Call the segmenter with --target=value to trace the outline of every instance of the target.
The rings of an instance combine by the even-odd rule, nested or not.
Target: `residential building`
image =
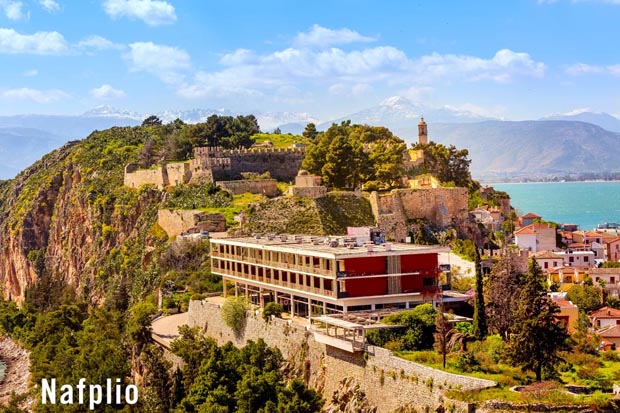
[[[345,314],[349,312],[364,310],[375,310],[388,307],[409,308],[421,303],[435,300],[438,293],[438,252],[447,250],[437,246],[423,246],[397,243],[376,245],[370,240],[361,245],[353,238],[268,235],[263,236],[217,239],[211,240],[211,255],[212,273],[222,276],[225,285],[232,282],[236,294],[244,294],[261,306],[270,301],[278,302],[291,314],[301,316],[312,316],[318,314]]]
[[[593,326],[598,329],[620,325],[620,310],[614,308],[608,307],[604,307],[600,309],[592,312],[588,315]]]
[[[577,306],[567,299],[565,292],[558,292],[549,294],[555,304],[557,304],[561,311],[555,316],[559,321],[567,330],[571,334],[577,329],[578,323],[578,317],[579,311]]]
[[[620,237],[615,237],[615,238],[604,240],[604,245],[605,247],[607,260],[612,261],[620,261]]]
[[[604,285],[612,286],[618,284],[620,281],[620,268],[591,268],[589,271],[589,275],[592,279],[595,285],[602,281],[606,284]]]
[[[552,269],[563,265],[563,256],[555,253],[551,251],[541,251],[536,253],[532,256],[537,262],[540,267],[544,270]]]
[[[601,347],[607,350],[616,350],[620,349],[620,325],[615,325],[599,332],[598,333],[601,338]]]
[[[556,249],[556,229],[552,225],[540,223],[535,223],[533,224],[522,227],[515,231],[515,242],[520,248],[528,250],[533,253],[541,251],[551,251]]]
[[[563,257],[564,265],[572,267],[575,266],[584,266],[589,267],[595,265],[595,256],[594,252],[590,251],[574,251],[570,249],[564,251],[559,251],[555,253]]]
[[[536,221],[541,219],[542,217],[534,213],[530,212],[526,214],[519,217],[519,226],[524,227],[535,223]]]
[[[548,281],[551,285],[553,283],[562,285],[561,289],[564,290],[563,286],[569,286],[566,288],[570,288],[573,284],[582,283],[588,275],[588,271],[589,267],[569,267],[561,266],[546,270]]]
[[[594,231],[573,231],[573,242],[578,243],[591,244],[595,242],[601,244],[602,244],[602,234],[598,232]]]
[[[469,212],[473,218],[477,223],[482,223],[489,231],[496,232],[501,230],[501,225],[504,219],[499,208],[490,208],[487,206],[481,206]]]

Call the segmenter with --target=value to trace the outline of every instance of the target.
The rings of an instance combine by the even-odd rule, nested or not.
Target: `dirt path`
[[[6,364],[6,368],[4,378],[0,380],[0,405],[7,404],[10,399],[12,393],[21,394],[26,393],[30,377],[29,368],[29,353],[18,345],[8,337],[2,337],[0,340],[0,359]],[[22,407],[30,411],[32,404],[32,400],[28,399]]]

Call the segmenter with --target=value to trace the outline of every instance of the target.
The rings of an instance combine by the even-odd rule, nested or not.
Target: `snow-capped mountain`
[[[578,109],[573,111],[565,113],[555,114],[541,118],[541,120],[554,120],[575,121],[579,121],[589,123],[600,126],[604,129],[615,132],[620,132],[620,119],[604,112],[593,112],[588,109]]]
[[[98,106],[90,110],[83,113],[81,117],[91,118],[95,117],[116,118],[125,118],[132,119],[137,121],[141,121],[145,118],[139,113],[126,110],[119,109],[108,105],[101,105],[103,106]]]
[[[386,99],[377,106],[360,111],[320,125],[321,128],[326,128],[334,122],[338,123],[344,120],[350,119],[353,123],[357,123],[381,126],[386,126],[391,129],[397,130],[416,126],[422,116],[429,123],[454,123],[477,122],[491,119],[467,110],[458,109],[450,106],[436,107],[415,103],[401,96],[394,96]]]

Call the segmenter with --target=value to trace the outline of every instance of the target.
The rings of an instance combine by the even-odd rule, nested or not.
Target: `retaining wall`
[[[466,412],[470,409],[469,403],[445,400],[443,394],[444,389],[452,388],[473,389],[495,386],[495,382],[447,373],[401,359],[392,355],[390,351],[376,347],[369,347],[368,353],[349,353],[314,341],[313,333],[304,327],[287,320],[275,319],[265,322],[259,312],[249,311],[244,329],[237,335],[222,322],[221,310],[218,305],[204,301],[190,301],[188,324],[193,327],[198,327],[220,344],[230,341],[237,346],[243,346],[250,340],[261,338],[270,346],[278,347],[285,358],[305,380],[307,384],[321,391],[327,401],[335,391],[340,388],[345,378],[351,378],[360,384],[370,403],[377,408],[377,413],[388,413],[407,405],[413,405],[420,411],[424,411],[427,407],[432,411],[443,404],[447,411]]]
[[[270,197],[277,196],[279,192],[277,185],[277,181],[274,179],[260,179],[256,180],[247,180],[225,181],[217,181],[216,184],[224,190],[228,191],[234,195],[246,193],[247,192],[255,194],[263,194]]]

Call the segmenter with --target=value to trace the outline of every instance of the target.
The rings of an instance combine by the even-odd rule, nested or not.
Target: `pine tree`
[[[447,354],[449,350],[448,345],[452,331],[453,331],[452,326],[445,317],[443,305],[442,305],[437,313],[434,337],[435,341],[434,345],[435,349],[438,353],[442,354],[443,358],[443,367],[445,370]]]
[[[485,310],[485,305],[483,291],[483,278],[480,253],[476,246],[475,265],[475,279],[476,283],[475,288],[475,302],[473,322],[474,329],[473,333],[477,340],[483,340],[487,335],[488,331]]]
[[[555,371],[555,366],[562,360],[559,355],[559,351],[570,350],[567,342],[568,336],[567,331],[556,321],[556,315],[559,311],[559,307],[547,296],[544,281],[542,270],[535,260],[531,260],[525,283],[520,295],[507,354],[513,365],[535,372],[537,382],[541,381],[543,372]]]

